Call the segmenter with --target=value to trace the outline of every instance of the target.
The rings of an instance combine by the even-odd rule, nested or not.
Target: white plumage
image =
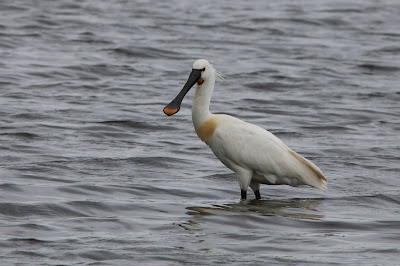
[[[209,110],[210,99],[214,88],[215,80],[219,75],[208,61],[201,59],[193,63],[193,70],[187,82],[181,92],[164,110],[167,115],[171,115],[179,111],[181,101],[191,86],[197,83],[192,109],[192,119],[196,132],[200,139],[206,143],[221,162],[236,173],[242,193],[242,199],[246,199],[246,193],[249,186],[255,192],[256,198],[260,198],[259,188],[260,184],[277,185],[287,184],[292,186],[307,185],[321,189],[327,189],[327,181],[322,172],[315,164],[298,154],[285,145],[282,141],[271,133],[255,125],[243,121],[231,116],[222,114],[211,114]]]

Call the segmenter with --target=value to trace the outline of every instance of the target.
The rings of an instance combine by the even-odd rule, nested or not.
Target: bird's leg
[[[259,192],[260,187],[260,183],[254,182],[252,181],[250,184],[250,186],[254,193],[257,200],[261,199],[260,190]]]
[[[243,200],[247,198],[247,191],[245,190],[241,190],[241,199]]]
[[[241,190],[241,198],[242,200],[247,198],[247,190],[250,184],[253,173],[253,171],[244,168],[238,167],[235,169]]]

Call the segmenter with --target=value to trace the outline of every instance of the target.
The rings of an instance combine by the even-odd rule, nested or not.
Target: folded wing
[[[288,147],[278,138],[271,133],[259,127],[240,120],[233,117],[228,116],[223,119],[224,121],[231,120],[226,123],[221,123],[215,132],[215,138],[218,139],[218,147],[211,147],[218,158],[224,156],[225,160],[247,169],[253,170],[255,174],[253,177],[257,182],[269,184],[285,184],[293,186],[304,185],[309,185],[323,190],[327,188],[327,180],[320,169],[310,161],[295,152]]]

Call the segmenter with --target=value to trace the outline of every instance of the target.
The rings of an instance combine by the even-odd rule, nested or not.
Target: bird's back
[[[269,184],[286,184],[294,186],[301,185],[309,185],[321,189],[326,189],[326,179],[319,168],[310,161],[293,151],[288,147],[277,137],[264,129],[228,115],[222,115],[212,115],[217,124],[212,138],[206,142],[210,147],[218,158],[227,166],[233,170],[237,166],[255,171],[253,178],[258,179],[257,182]]]

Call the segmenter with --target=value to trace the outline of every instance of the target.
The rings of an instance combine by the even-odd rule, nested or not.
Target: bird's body
[[[176,99],[163,109],[166,114],[171,115],[179,111],[180,102],[188,91],[187,87],[194,81],[198,83],[193,101],[192,112],[192,119],[198,137],[210,147],[217,158],[226,166],[236,173],[241,190],[242,199],[246,198],[247,189],[250,185],[258,200],[260,196],[259,190],[260,184],[277,185],[285,184],[290,186],[309,185],[321,189],[326,189],[326,179],[319,168],[310,161],[290,149],[278,138],[271,133],[264,129],[231,116],[223,114],[212,114],[209,110],[210,101],[214,86],[217,73],[205,59],[199,59],[194,64],[191,76],[182,91],[187,90],[183,95],[179,94]],[[202,71],[200,76],[197,71]],[[191,77],[196,74],[196,78]]]

